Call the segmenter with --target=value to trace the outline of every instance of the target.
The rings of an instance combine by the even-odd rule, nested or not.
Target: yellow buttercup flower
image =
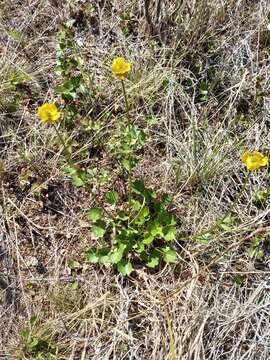
[[[131,63],[126,63],[124,58],[122,57],[115,57],[112,64],[112,73],[120,80],[124,80],[127,76],[131,69]]]
[[[252,153],[251,153],[248,151],[247,151],[243,154],[242,159],[242,161],[249,171],[253,171],[265,166],[267,166],[269,162],[268,156],[264,155],[261,153],[257,151],[255,151]]]
[[[43,105],[38,108],[37,115],[41,122],[50,124],[55,123],[59,120],[61,115],[60,112],[55,104],[45,103]]]

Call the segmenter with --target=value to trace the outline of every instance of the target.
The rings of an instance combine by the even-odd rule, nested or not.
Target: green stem
[[[131,156],[129,153],[128,158],[129,165],[128,178],[128,197],[129,211],[129,215],[131,212],[131,184],[132,180],[131,173],[130,168],[131,170]],[[125,101],[125,105],[126,113],[128,120],[128,126],[130,130],[131,120],[129,109],[129,105],[126,90],[124,80],[121,80],[122,88],[124,96]]]
[[[55,130],[58,137],[61,143],[62,144],[67,156],[68,156],[68,161],[70,164],[71,160],[71,154],[68,149],[64,140],[61,134],[58,130],[57,126],[54,124],[53,123],[54,130]]]
[[[127,117],[129,121],[129,123],[131,123],[129,110],[129,106],[127,96],[126,90],[124,82],[124,80],[121,80],[122,88],[124,96],[125,101],[125,105]]]

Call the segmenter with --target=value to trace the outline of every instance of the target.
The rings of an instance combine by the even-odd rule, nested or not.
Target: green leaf
[[[115,251],[110,255],[110,259],[112,264],[116,264],[120,262],[123,256],[123,252],[118,249],[117,250],[113,250]]]
[[[119,198],[119,194],[115,191],[109,191],[111,192],[107,192],[105,196],[106,197],[106,201],[110,204],[112,205],[117,203],[117,202]]]
[[[263,249],[261,249],[254,247],[250,246],[246,252],[248,257],[255,258],[258,260],[262,260],[264,256],[264,252]]]
[[[92,233],[98,238],[99,238],[103,237],[106,231],[106,223],[103,221],[98,220],[92,227]]]
[[[207,101],[209,97],[209,95],[208,84],[206,82],[202,82],[200,85],[200,95],[201,93],[200,100],[203,101]]]
[[[240,275],[238,275],[234,277],[233,282],[238,286],[242,286],[244,283],[244,276]]]
[[[28,338],[30,334],[30,330],[28,329],[23,329],[20,333],[23,338]]]
[[[116,247],[110,255],[110,259],[113,264],[116,264],[120,262],[123,256],[124,250],[126,249],[127,245],[122,243],[119,243],[117,249]]]
[[[122,162],[121,163],[124,169],[128,172],[129,172],[133,169],[134,165],[133,161],[130,159],[124,159],[120,161]]]
[[[176,225],[177,221],[176,220],[176,216],[174,214],[170,214],[170,225]]]
[[[72,184],[77,187],[80,187],[85,185],[85,182],[81,177],[77,176],[73,176],[72,179]]]
[[[156,268],[154,267],[158,266],[160,260],[159,257],[152,257],[146,264],[147,267],[152,268]]]
[[[246,252],[247,256],[257,258],[255,259],[261,260],[264,256],[265,255],[264,252],[263,247],[262,249],[261,245],[263,241],[263,238],[259,237],[255,237],[257,238],[254,238],[250,246],[247,250]]]
[[[231,229],[233,225],[234,220],[232,216],[231,215],[227,215],[221,222],[220,224],[219,222],[219,228],[225,231],[227,231],[231,230]]]
[[[100,208],[93,208],[89,210],[87,214],[87,218],[92,221],[96,222],[98,220],[102,217],[102,209]]]
[[[73,281],[70,285],[70,288],[73,290],[77,290],[78,288],[78,282],[77,281]]]
[[[122,27],[122,31],[125,36],[128,36],[130,33],[129,28],[127,26],[123,26],[125,27]]]
[[[23,41],[23,34],[21,32],[14,29],[12,30],[8,30],[7,33],[12,39],[20,43],[21,42]]]
[[[133,270],[133,269],[132,265],[130,261],[123,260],[121,261],[117,264],[117,270],[124,276],[129,276]]]
[[[144,182],[141,178],[140,180],[137,180],[132,183],[132,191],[138,194],[142,194],[145,188]]]
[[[147,203],[150,203],[154,198],[155,200],[157,196],[156,192],[150,189],[146,189],[143,193],[143,197],[144,196]]]
[[[132,199],[131,206],[134,211],[138,211],[140,210],[142,206],[141,202],[140,202],[137,200]]]
[[[36,347],[39,343],[39,338],[37,336],[33,336],[31,340],[31,343],[29,345],[32,349]]]
[[[98,251],[94,248],[92,249],[90,249],[86,254],[86,260],[89,261],[89,262],[94,264],[99,262],[99,258]]]
[[[13,113],[17,111],[17,108],[19,104],[22,99],[22,97],[21,96],[17,94],[18,95],[14,95],[13,99],[9,102],[7,104],[7,110],[8,112],[12,112]]]
[[[60,65],[58,65],[55,69],[55,74],[60,77],[62,74],[62,69]]]
[[[167,241],[171,241],[175,239],[176,229],[174,226],[170,226],[168,227],[167,227],[164,235],[164,239]]]
[[[161,216],[159,217],[163,224],[168,225],[166,226],[171,225],[171,226],[176,225],[176,219],[174,215],[166,211],[162,211],[159,215]]]
[[[150,211],[148,206],[144,206],[140,213],[140,217],[147,218],[149,215]]]
[[[149,259],[147,263],[146,262],[146,266],[150,267],[151,268],[156,268],[154,267],[158,266],[160,260],[160,256],[158,252],[154,250],[152,254],[149,257]]]
[[[154,116],[149,116],[146,118],[146,122],[150,125],[155,125],[159,123],[160,119],[157,117],[153,115]]]
[[[146,263],[146,267],[147,266],[153,269],[154,268],[158,266],[159,262],[159,257],[151,257],[151,259]]]
[[[148,233],[146,235],[145,233],[144,239],[143,237],[142,243],[146,245],[150,245],[153,241],[154,240],[154,236]]]
[[[169,195],[164,193],[163,195],[162,193],[161,199],[161,203],[165,206],[169,205],[172,201],[173,197],[172,199],[172,196]]]
[[[120,210],[119,212],[118,210],[117,217],[117,218],[123,221],[125,221],[129,219],[129,217],[124,211]]]
[[[161,249],[163,253],[163,258],[166,263],[175,263],[177,260],[177,255],[176,251],[169,247],[166,247]]]
[[[77,172],[77,170],[74,166],[68,165],[64,167],[63,166],[63,170],[66,174],[71,175],[75,175]]]
[[[107,263],[111,263],[111,261],[109,255],[109,251],[111,251],[107,248],[102,248],[97,250],[96,248],[91,248],[86,254],[86,260],[90,262],[91,263],[101,263],[105,264]]]
[[[212,234],[209,232],[196,236],[196,238],[195,239],[201,243],[204,244],[208,244],[211,239]]]
[[[140,210],[139,215],[136,219],[135,222],[135,224],[139,225],[143,225],[147,220],[150,212],[148,207],[146,206],[144,207]]]
[[[144,252],[145,248],[145,244],[142,242],[138,243],[137,242],[135,246],[134,247],[135,251],[140,254],[143,252]]]
[[[149,230],[152,236],[157,237],[157,236],[162,237],[163,235],[163,228],[161,224],[157,221],[152,221],[149,225]]]
[[[99,260],[100,263],[103,264],[111,264],[111,260],[109,254],[103,254],[105,255],[100,255]]]

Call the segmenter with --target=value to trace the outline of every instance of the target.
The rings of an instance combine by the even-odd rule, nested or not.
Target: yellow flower
[[[122,57],[115,57],[112,64],[112,73],[120,80],[124,80],[127,76],[131,69],[131,63],[126,63],[124,58]]]
[[[46,123],[51,123],[49,124],[56,123],[60,118],[60,112],[55,104],[45,103],[43,105],[38,108],[37,115],[41,122]]]
[[[248,151],[247,151],[243,154],[242,159],[242,161],[249,171],[253,171],[259,169],[260,167],[267,166],[269,161],[268,156],[264,155],[261,153],[257,151],[255,151],[252,153],[251,153]]]

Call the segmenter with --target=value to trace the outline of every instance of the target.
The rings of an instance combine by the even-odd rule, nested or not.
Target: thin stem
[[[68,149],[64,140],[61,134],[58,130],[57,126],[53,123],[53,126],[60,141],[63,146],[66,153],[68,157],[68,161],[70,164],[71,158],[71,154]]]
[[[124,80],[121,80],[122,88],[124,96],[125,101],[126,113],[130,124],[130,121],[131,123],[130,118],[131,120],[129,110],[129,105],[127,97],[126,89],[125,87]]]
[[[129,152],[128,159],[129,164],[128,179],[128,197],[129,211],[129,215],[131,212],[131,184],[132,180],[131,173],[130,168],[131,170],[131,156]],[[128,120],[128,126],[130,130],[131,120],[129,110],[129,105],[126,90],[125,85],[123,80],[121,80],[122,88],[124,96],[125,102],[126,113]]]

